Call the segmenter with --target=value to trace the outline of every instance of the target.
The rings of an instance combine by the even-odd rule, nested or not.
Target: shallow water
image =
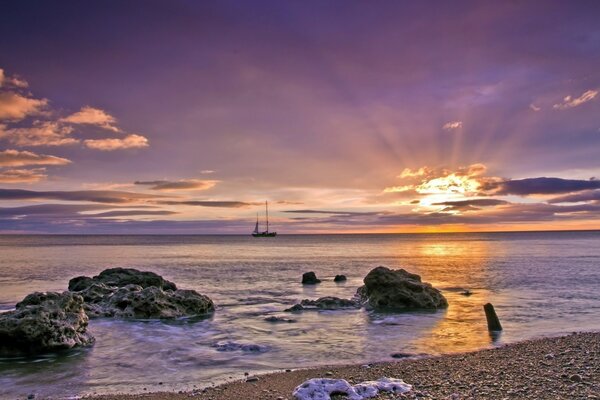
[[[177,283],[178,287],[194,289],[213,298],[218,308],[213,316],[200,320],[146,321],[91,320],[90,329],[98,341],[91,348],[31,359],[0,359],[0,398],[28,395],[67,397],[82,394],[133,391],[187,390],[256,372],[323,364],[364,362],[389,359],[394,352],[435,354],[471,350],[533,337],[600,328],[600,232],[551,232],[537,233],[282,236],[275,238],[254,238],[243,236],[0,236],[0,310],[9,310],[28,293],[37,290],[65,290],[70,277],[95,274],[106,268],[118,266],[152,270]],[[285,315],[282,310],[304,298],[314,299],[326,295],[351,298],[370,269],[379,265],[410,270],[444,291],[450,306],[444,311],[385,314],[357,310],[314,312]],[[488,301],[494,304],[505,329],[499,337],[491,337],[486,328],[482,305]],[[324,282],[315,286],[302,286],[299,282],[302,272],[313,270]],[[263,320],[271,314],[297,319],[297,323],[272,324]],[[348,281],[337,285],[331,279],[340,272],[348,276]],[[475,293],[468,298],[459,294],[464,288]],[[258,348],[238,348],[244,344],[257,344]]]

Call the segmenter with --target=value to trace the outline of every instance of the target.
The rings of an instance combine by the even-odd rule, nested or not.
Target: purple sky
[[[0,13],[0,188],[0,232],[103,233],[248,233],[264,200],[270,200],[273,228],[281,232],[386,232],[537,229],[600,229],[600,218],[600,148],[600,4],[596,1],[454,2],[346,1],[88,1],[24,1],[5,2]]]

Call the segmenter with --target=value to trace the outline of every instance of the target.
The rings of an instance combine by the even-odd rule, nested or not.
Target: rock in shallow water
[[[336,275],[334,278],[334,282],[342,282],[347,280],[347,277],[345,275],[341,274],[342,275]]]
[[[176,289],[175,284],[164,279],[160,276],[151,272],[139,271],[134,269],[113,268],[104,271],[94,278],[84,277],[73,278],[69,283],[69,288],[82,296],[85,302],[84,307],[90,317],[111,317],[145,319],[154,318],[173,318],[203,315],[214,311],[214,305],[211,299],[193,290]]]
[[[356,294],[362,303],[374,309],[434,309],[445,308],[449,305],[446,299],[439,290],[433,288],[431,284],[422,282],[420,275],[409,273],[403,269],[395,270],[380,266],[370,271],[364,279],[365,285],[359,288]]]
[[[88,318],[83,307],[83,297],[69,292],[60,293],[50,292],[35,292],[25,297],[25,299],[16,305],[16,310],[0,314],[0,354],[6,356],[29,355],[55,351],[90,345],[95,342],[93,336],[87,332]]]
[[[303,274],[302,279],[302,284],[316,284],[321,282],[321,280],[317,278],[316,274],[312,271],[311,271]]]
[[[289,312],[298,312],[306,310],[329,310],[352,309],[360,308],[361,306],[359,302],[352,300],[328,296],[313,300],[305,299],[301,301],[301,303],[284,310],[284,311]]]
[[[95,283],[102,283],[108,286],[121,287],[131,284],[138,285],[143,288],[152,287],[157,287],[164,290],[177,290],[176,285],[153,272],[147,271],[141,271],[131,268],[111,268],[103,271],[98,275],[92,278],[84,276],[77,277],[70,280],[68,289],[71,291],[81,291]]]

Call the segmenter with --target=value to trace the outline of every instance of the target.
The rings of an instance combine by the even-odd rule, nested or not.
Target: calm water
[[[565,232],[561,233],[512,233],[478,234],[282,236],[272,239],[229,236],[0,236],[0,309],[7,310],[33,290],[65,290],[69,279],[80,274],[93,275],[108,267],[121,266],[155,271],[183,288],[195,289],[211,297],[218,306],[213,317],[198,321],[143,321],[91,320],[90,329],[97,339],[93,348],[33,359],[0,360],[0,398],[13,398],[31,393],[41,396],[65,397],[98,392],[184,390],[243,376],[244,371],[257,372],[323,364],[364,362],[389,359],[392,352],[426,353],[433,354],[471,350],[538,336],[581,330],[600,330],[600,232]],[[371,268],[379,265],[408,269],[442,290],[451,304],[447,310],[431,313],[378,314],[362,310],[310,312],[292,316],[298,323],[274,324],[262,320],[269,315],[285,315],[281,311],[299,300],[329,295],[350,298]],[[505,329],[499,338],[492,339],[486,329],[482,305],[489,301],[494,303]],[[217,351],[217,343],[258,344],[262,352]],[[314,287],[303,287],[299,282],[302,272],[314,270],[324,282]],[[334,274],[345,273],[349,280],[341,285],[331,282]],[[470,298],[458,294],[465,287],[475,292]]]

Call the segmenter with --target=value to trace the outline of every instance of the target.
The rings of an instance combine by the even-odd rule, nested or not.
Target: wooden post
[[[492,304],[488,303],[483,306],[486,316],[488,328],[489,331],[501,331],[502,329],[499,319],[496,313]]]

